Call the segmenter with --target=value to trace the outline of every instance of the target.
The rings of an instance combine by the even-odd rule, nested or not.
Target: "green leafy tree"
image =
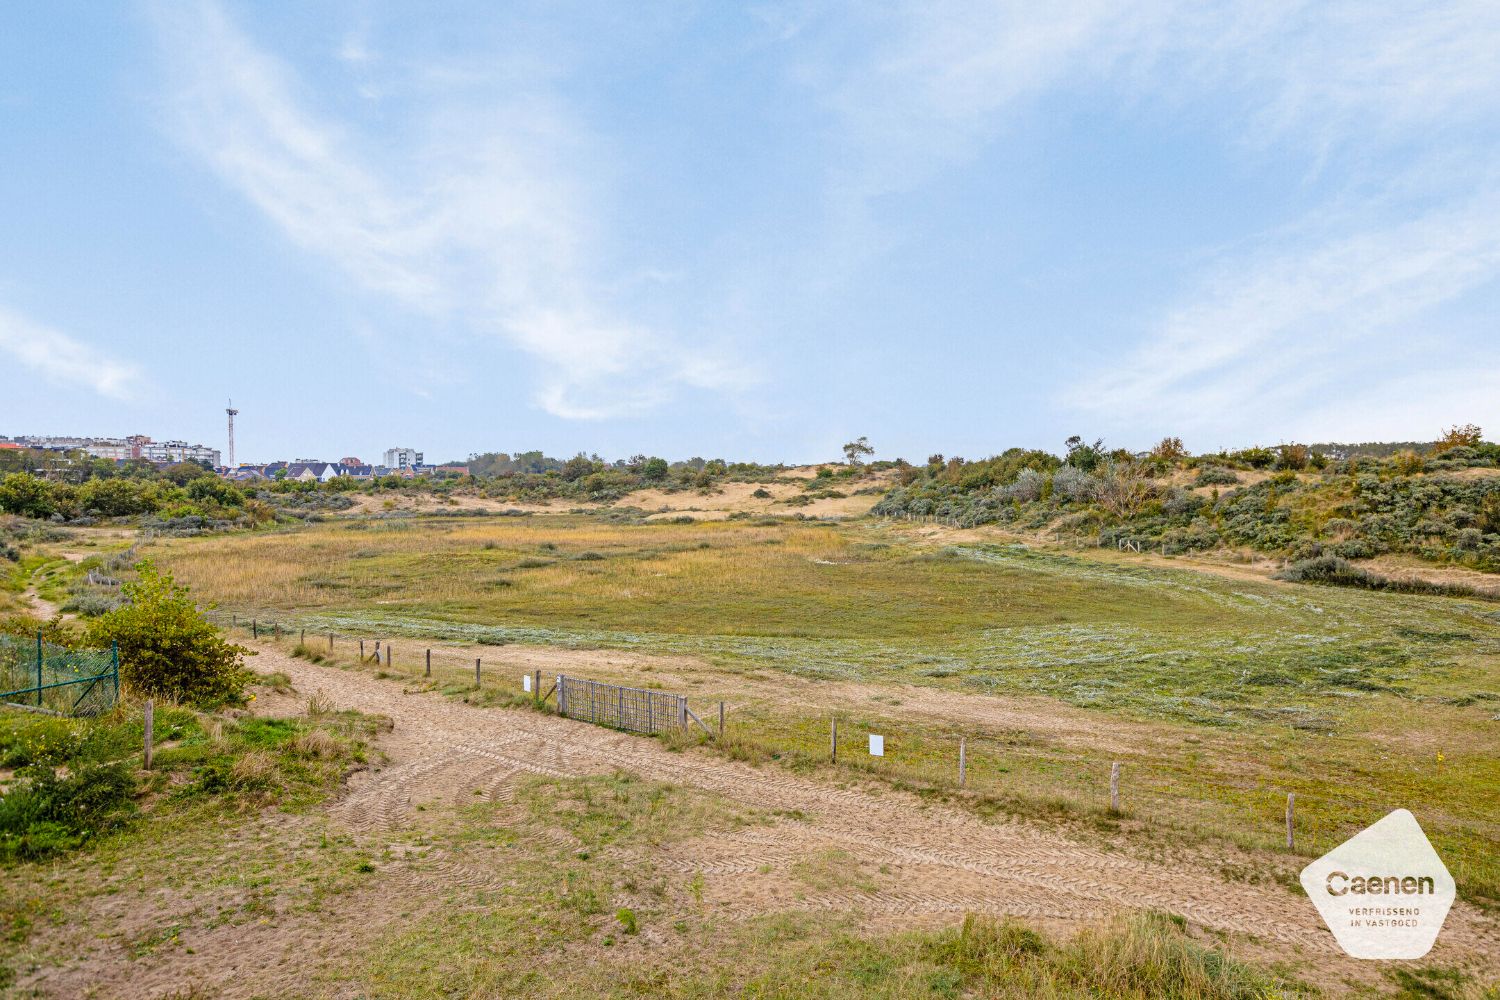
[[[84,511],[96,511],[104,516],[127,516],[148,512],[154,507],[146,489],[150,484],[143,481],[117,478],[113,479],[91,480],[78,488],[77,503]]]
[[[1066,440],[1067,455],[1066,464],[1085,472],[1093,472],[1106,458],[1103,439],[1097,439],[1091,444],[1086,443],[1080,435],[1073,435]]]
[[[866,456],[873,455],[876,451],[869,443],[866,436],[861,436],[855,440],[847,443],[842,448],[847,464],[851,466],[857,466],[861,464]]]
[[[586,455],[580,453],[564,463],[562,471],[563,478],[568,481],[575,481],[596,471],[596,464]]]
[[[660,481],[666,479],[669,473],[669,465],[665,459],[658,457],[652,457],[644,462],[641,475],[648,481]]]
[[[36,518],[48,517],[54,512],[55,506],[50,486],[47,481],[24,472],[13,472],[0,479],[0,511]]]
[[[94,645],[118,644],[122,684],[138,694],[170,698],[194,704],[216,704],[239,699],[247,678],[242,657],[250,650],[225,641],[214,626],[201,614],[189,595],[188,588],[176,584],[170,573],[160,571],[148,560],[138,564],[138,579],[121,587],[126,604],[89,622],[85,640]]]

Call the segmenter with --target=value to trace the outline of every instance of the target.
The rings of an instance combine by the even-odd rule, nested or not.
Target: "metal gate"
[[[627,687],[558,675],[556,691],[559,714],[575,719],[627,731],[651,735],[668,729],[685,728],[692,713],[688,710],[686,697],[665,692]]]

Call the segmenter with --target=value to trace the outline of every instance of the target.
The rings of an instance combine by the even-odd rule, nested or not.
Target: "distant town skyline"
[[[18,432],[127,434],[144,429],[226,448],[224,400],[240,408],[236,458],[379,451],[405,441],[442,461],[521,442],[553,453],[710,455],[792,463],[838,458],[841,443],[866,434],[882,457],[990,453],[1014,445],[1056,449],[1072,433],[1139,450],[1170,434],[1195,451],[1286,441],[1430,438],[1457,422],[1500,427],[1500,362],[1492,346],[1500,282],[1500,5],[1459,0],[1373,7],[1239,2],[1033,5],[965,0],[883,4],[445,5],[441,15],[407,4],[259,5],[237,0],[8,7],[0,18],[0,352],[0,426]]]

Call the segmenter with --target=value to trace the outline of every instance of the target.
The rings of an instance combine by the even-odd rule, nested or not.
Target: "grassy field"
[[[627,525],[563,517],[332,522],[281,533],[161,541],[146,551],[220,607],[354,636],[402,636],[403,650],[434,640],[475,646],[440,654],[440,687],[466,692],[474,652],[498,663],[509,643],[686,656],[704,665],[704,676],[687,679],[696,698],[732,701],[736,752],[811,767],[826,754],[828,721],[815,686],[799,688],[801,700],[752,695],[750,681],[774,670],[791,681],[842,682],[1048,699],[1151,727],[1145,738],[1063,741],[970,717],[950,721],[905,713],[895,697],[840,708],[850,738],[883,731],[892,750],[880,773],[938,790],[952,787],[956,740],[971,739],[971,791],[986,797],[980,808],[1119,826],[1101,815],[1103,778],[1112,759],[1126,762],[1128,827],[1146,836],[1264,851],[1278,848],[1286,792],[1299,793],[1299,857],[1322,852],[1398,805],[1415,808],[1472,902],[1500,904],[1500,804],[1484,790],[1500,786],[1495,716],[1500,709],[1500,611],[1486,603],[1285,585],[1178,569],[1167,563],[1120,562],[978,540],[940,546],[889,527],[784,521]],[[629,683],[655,683],[635,665],[611,675]]]
[[[1125,856],[1192,865],[1296,899],[1295,874],[1304,863],[1397,806],[1414,809],[1472,905],[1500,908],[1499,787],[1500,612],[1490,603],[1294,586],[1198,571],[1180,562],[1021,547],[985,531],[925,538],[900,526],[779,520],[628,524],[587,516],[337,520],[288,530],[151,541],[139,547],[223,614],[281,623],[284,654],[309,630],[302,657],[480,706],[521,707],[520,674],[558,671],[687,693],[706,719],[717,700],[730,703],[726,738],[697,750],[794,770],[838,788],[875,781],[990,818],[1023,817]],[[1302,995],[1305,969],[1226,960],[1236,945],[1152,913],[1094,923],[1075,937],[1038,924],[981,920],[889,930],[857,913],[793,908],[730,919],[704,903],[701,879],[663,863],[664,846],[770,819],[694,788],[657,784],[626,774],[523,779],[513,796],[413,804],[415,821],[377,829],[342,824],[319,805],[363,750],[321,758],[298,742],[310,730],[354,726],[360,738],[378,738],[368,724],[307,713],[311,691],[261,690],[293,723],[158,714],[164,747],[139,817],[71,854],[11,862],[0,898],[0,972],[48,997],[46,969],[70,969],[59,982],[132,982],[130,996],[214,996],[178,985],[228,949],[268,971],[294,954],[296,977],[256,979],[260,996],[578,996],[1259,998]],[[11,600],[28,590],[61,605],[91,552],[111,553],[125,541],[81,536],[27,555],[6,583]],[[1378,977],[1372,991],[1407,996],[1484,997],[1483,987],[1458,969],[1423,964]],[[810,897],[890,877],[836,852],[799,859],[784,875]],[[866,732],[885,735],[888,757],[826,759],[830,713],[856,752]],[[92,754],[114,760],[139,738],[126,712]],[[1281,813],[1289,790],[1299,794],[1298,849],[1284,850]],[[357,638],[396,643],[394,666],[358,661]],[[1124,811],[1106,808],[1110,762],[1124,762]],[[457,864],[504,877],[480,888],[450,877]],[[968,786],[955,783],[958,740],[968,741]],[[31,746],[18,734],[50,723],[11,722],[9,746]],[[422,676],[424,648],[435,648],[433,677]],[[473,688],[473,658],[485,662],[484,686]]]

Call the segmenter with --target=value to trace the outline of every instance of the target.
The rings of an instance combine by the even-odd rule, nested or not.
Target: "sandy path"
[[[994,822],[878,786],[799,776],[775,766],[753,767],[700,752],[672,753],[655,741],[527,711],[480,710],[433,694],[408,694],[396,683],[289,657],[272,646],[262,646],[255,667],[286,672],[303,695],[322,690],[336,706],[389,716],[395,729],[381,742],[392,766],[356,777],[351,793],[334,807],[336,817],[364,833],[400,828],[414,821],[418,804],[471,801],[475,790],[508,799],[518,776],[533,774],[566,777],[624,769],[641,777],[703,790],[781,818],[770,825],[711,835],[671,848],[666,863],[706,876],[708,901],[733,912],[760,912],[792,906],[863,910],[867,914],[918,917],[972,912],[1015,915],[1049,922],[1091,920],[1126,909],[1154,908],[1180,914],[1200,927],[1262,942],[1277,958],[1316,957],[1323,975],[1367,974],[1341,955],[1308,901],[1280,885],[1235,883],[1192,863],[1156,863],[1083,843],[1043,827],[1017,822]],[[1428,960],[1449,964],[1493,963],[1500,952],[1500,936],[1492,920],[1459,905]],[[776,869],[828,850],[840,851],[857,865],[882,872],[874,885],[822,891],[794,887]],[[457,885],[484,885],[503,878],[504,872],[467,869],[457,857],[442,871]]]

